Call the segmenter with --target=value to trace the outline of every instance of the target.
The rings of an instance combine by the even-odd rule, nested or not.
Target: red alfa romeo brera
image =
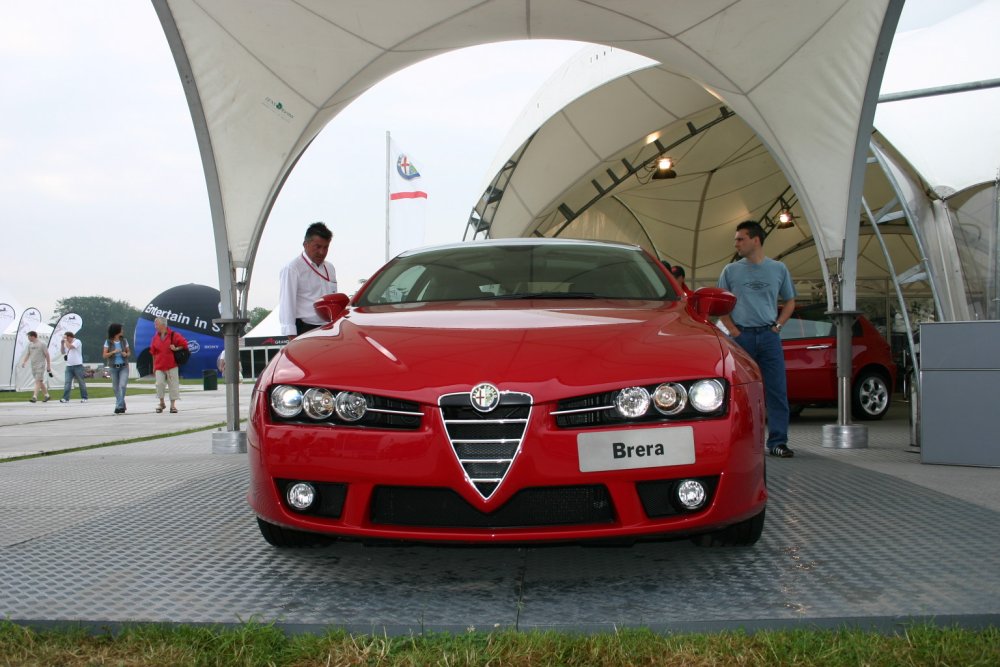
[[[248,498],[265,539],[275,546],[303,546],[330,538],[465,543],[538,543],[690,537],[702,545],[751,545],[763,530],[767,494],[764,478],[764,400],[761,376],[754,362],[709,320],[732,310],[736,297],[718,288],[702,288],[687,298],[657,260],[636,246],[580,241],[521,239],[456,244],[406,252],[388,263],[351,299],[339,293],[325,297],[315,307],[330,323],[290,342],[272,361],[253,388],[248,434],[251,483]]]

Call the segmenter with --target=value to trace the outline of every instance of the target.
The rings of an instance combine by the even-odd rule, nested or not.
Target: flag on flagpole
[[[387,260],[405,250],[424,245],[425,214],[425,203],[428,196],[423,187],[423,177],[412,156],[398,148],[387,132],[387,221],[386,226]]]

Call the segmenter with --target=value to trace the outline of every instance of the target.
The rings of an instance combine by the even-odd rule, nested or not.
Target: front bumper
[[[533,405],[520,449],[503,481],[487,499],[477,492],[465,473],[446,434],[440,409],[426,406],[420,429],[409,431],[272,423],[261,392],[256,392],[248,436],[251,479],[248,501],[262,520],[292,529],[358,539],[480,543],[577,541],[690,535],[719,529],[759,514],[766,502],[763,469],[763,397],[760,383],[733,386],[729,413],[723,418],[683,423],[693,429],[695,458],[688,464],[581,473],[577,444],[577,434],[596,431],[556,427],[552,404]],[[285,485],[300,480],[322,485],[321,496],[334,507],[319,513],[294,512],[283,499]],[[702,479],[712,492],[707,506],[693,512],[677,512],[669,497],[678,479]],[[662,427],[658,425],[630,427],[626,430]]]

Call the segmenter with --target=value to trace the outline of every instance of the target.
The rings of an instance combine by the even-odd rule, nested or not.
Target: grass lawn
[[[87,380],[88,398],[106,398],[115,396],[108,379],[104,378],[97,379],[92,378]],[[127,391],[127,395],[155,394],[155,380],[152,376],[140,378],[130,379]],[[0,391],[0,402],[28,402],[32,394],[31,391],[16,392]],[[49,385],[51,400],[57,401],[62,395],[63,388],[61,383]],[[202,386],[203,382],[202,378],[192,378],[180,380],[181,385]],[[71,398],[79,400],[79,387],[74,383]],[[221,389],[225,387],[220,377],[219,388]]]
[[[748,667],[779,665],[812,666],[926,666],[949,665],[993,667],[1000,663],[1000,630],[994,628],[978,631],[920,625],[902,626],[893,634],[845,630],[798,630],[669,635],[637,630],[585,635],[567,633],[496,631],[390,637],[378,635],[352,635],[336,630],[321,635],[305,634],[286,635],[277,627],[251,624],[231,629],[203,627],[148,625],[128,627],[117,633],[89,634],[81,630],[35,630],[0,621],[0,665],[137,665],[291,666],[350,665],[406,666],[427,665],[480,665],[484,666],[671,665],[690,667],[732,665]]]
[[[106,384],[87,383],[88,393],[88,398],[92,399],[114,397],[114,392],[110,385]],[[0,403],[28,402],[32,395],[32,391],[14,392],[0,392]],[[153,394],[156,390],[152,387],[134,387],[130,381],[127,391],[127,396],[145,394]],[[62,395],[63,388],[49,387],[51,401],[57,401]],[[79,400],[79,389],[75,383],[71,395],[71,400]]]

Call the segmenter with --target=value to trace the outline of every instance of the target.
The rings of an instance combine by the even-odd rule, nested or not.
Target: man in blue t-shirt
[[[786,458],[792,457],[795,453],[787,446],[789,418],[785,366],[779,331],[793,313],[795,305],[795,291],[790,273],[783,263],[766,257],[763,250],[765,235],[761,226],[755,221],[747,220],[737,225],[735,248],[741,259],[726,266],[720,275],[718,286],[737,295],[737,302],[731,314],[720,318],[723,324],[738,344],[757,362],[763,377],[768,425],[767,449],[771,455]],[[778,311],[778,300],[784,301]]]

